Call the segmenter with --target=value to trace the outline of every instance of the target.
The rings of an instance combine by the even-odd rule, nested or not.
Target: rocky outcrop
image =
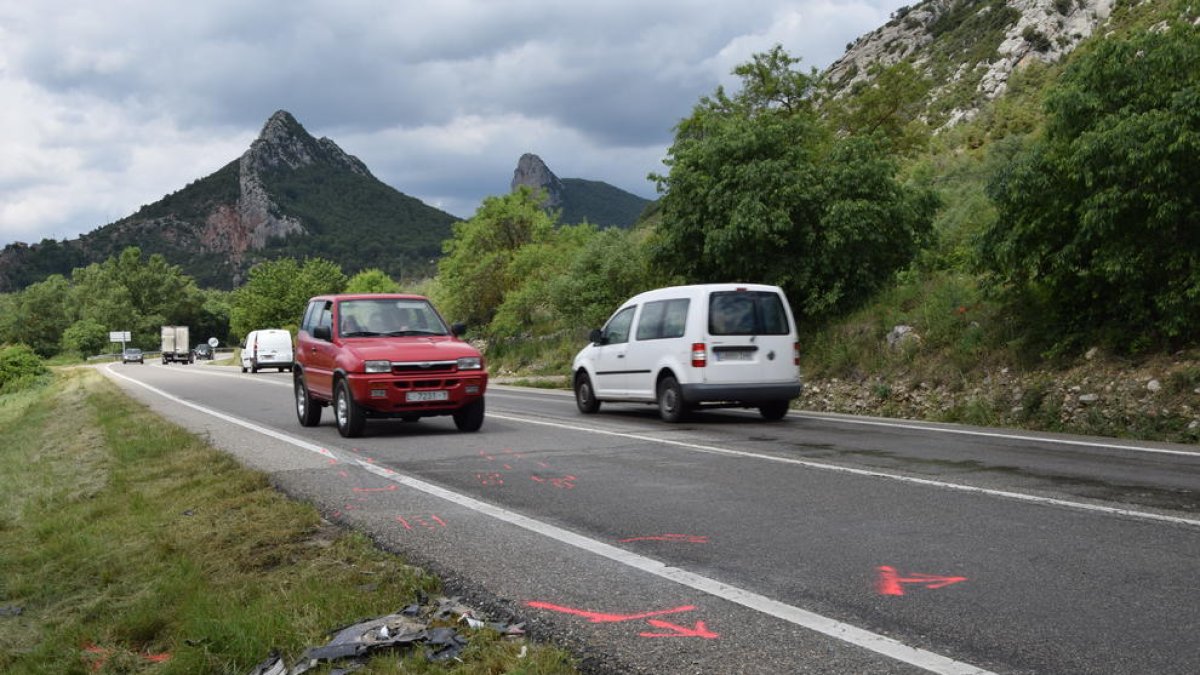
[[[564,197],[564,184],[547,166],[539,156],[528,152],[520,157],[511,182],[511,191],[515,191],[521,186],[527,186],[536,190],[543,190],[546,196],[543,206],[549,209],[562,208]]]
[[[929,100],[950,96],[956,87],[966,85],[976,93],[969,104],[955,107],[937,124],[950,125],[974,117],[981,105],[1004,93],[1012,72],[1033,61],[1054,62],[1070,52],[1084,39],[1091,35],[1110,15],[1115,0],[1016,0],[981,2],[974,0],[927,0],[913,6],[898,9],[887,24],[847,45],[847,52],[826,70],[826,76],[838,92],[848,92],[854,84],[868,81],[873,66],[890,66],[906,60],[938,84]],[[993,43],[994,48],[979,49]]]

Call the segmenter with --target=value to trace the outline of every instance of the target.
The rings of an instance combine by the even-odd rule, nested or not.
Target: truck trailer
[[[162,326],[161,333],[161,356],[163,365],[173,362],[192,363],[194,358],[190,349],[189,330],[188,326]]]

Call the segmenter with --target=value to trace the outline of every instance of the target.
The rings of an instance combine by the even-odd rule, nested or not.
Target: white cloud
[[[693,0],[608,0],[602,3],[567,3],[544,0],[446,0],[436,3],[384,0],[167,3],[150,1],[0,0],[0,215],[0,243],[72,237],[125,216],[239,157],[274,110],[287,109],[315,135],[326,135],[365,161],[378,177],[402,191],[460,216],[469,216],[484,196],[506,191],[520,153],[535,152],[560,176],[603,180],[645,197],[655,196],[645,174],[659,170],[675,124],[720,83],[730,86],[730,69],[777,42],[809,66],[824,67],[855,37],[880,25],[902,1],[746,0],[736,3]]]

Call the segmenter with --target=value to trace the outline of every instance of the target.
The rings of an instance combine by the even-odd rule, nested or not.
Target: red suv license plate
[[[414,391],[406,392],[405,400],[409,402],[446,401],[449,397],[448,391],[442,390],[436,390],[434,391]]]

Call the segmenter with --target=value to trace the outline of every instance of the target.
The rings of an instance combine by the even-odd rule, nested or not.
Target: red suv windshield
[[[387,336],[391,337],[425,335],[446,336],[450,331],[431,305],[423,299],[380,299],[342,300],[339,306],[339,333],[343,338]]]

